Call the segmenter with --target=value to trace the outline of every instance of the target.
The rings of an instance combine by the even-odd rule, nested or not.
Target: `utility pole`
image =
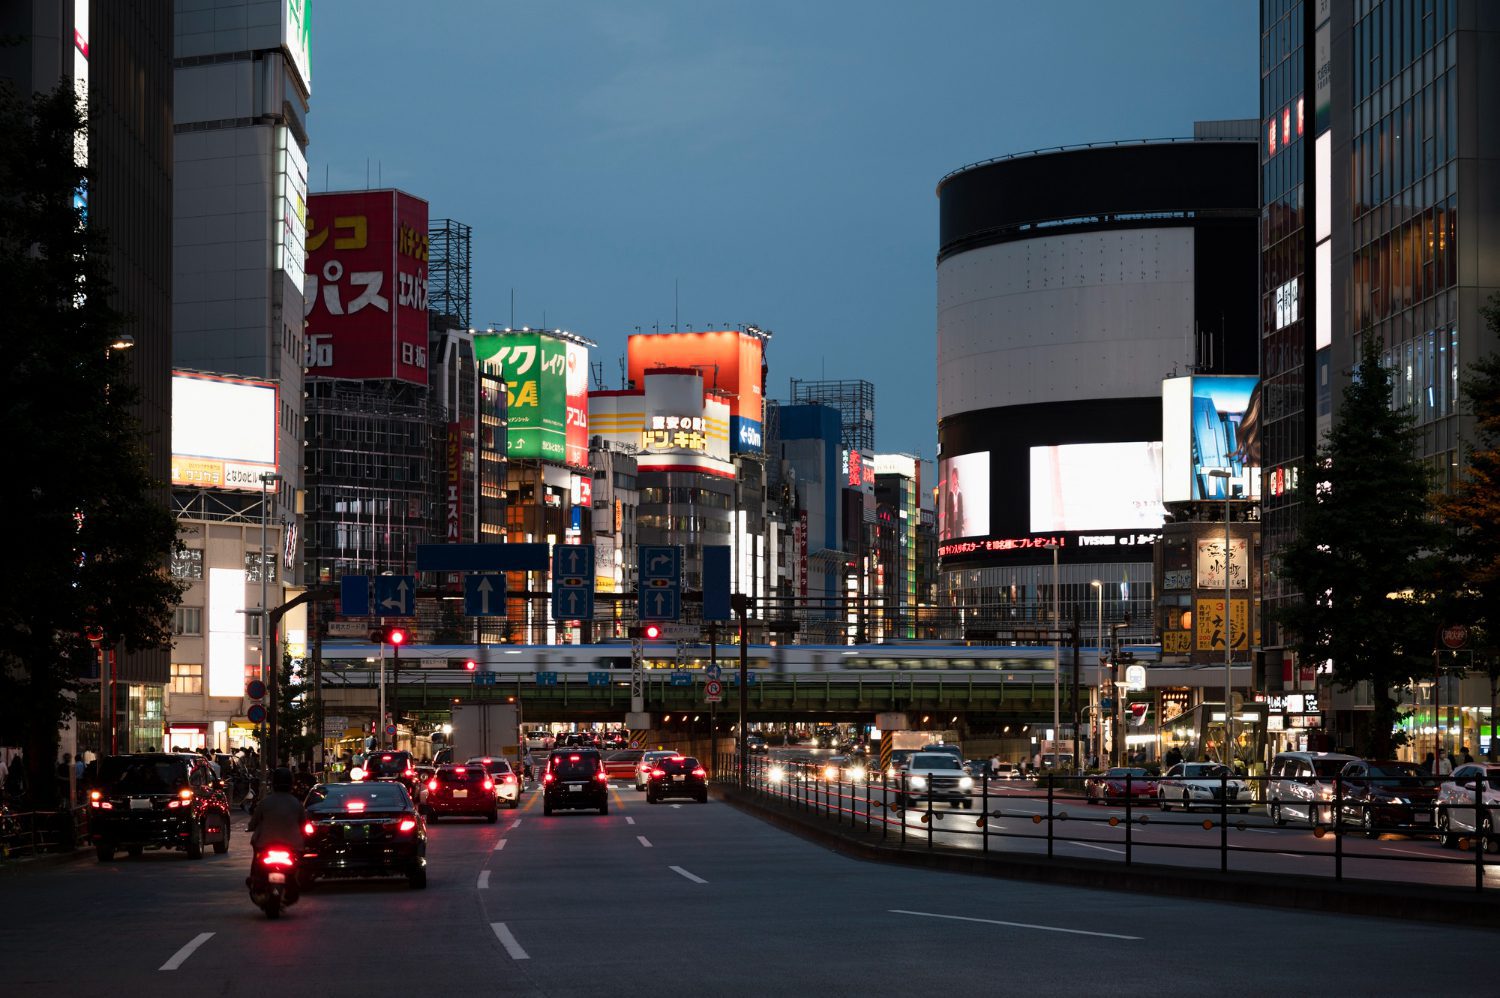
[[[736,743],[736,753],[738,761],[738,784],[741,789],[745,789],[748,764],[747,733],[747,699],[748,667],[747,624],[749,597],[742,593],[736,593],[733,597],[733,608],[737,616],[739,636],[738,728]]]

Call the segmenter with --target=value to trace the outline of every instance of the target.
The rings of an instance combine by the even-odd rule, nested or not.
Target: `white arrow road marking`
[[[637,836],[638,841],[640,842],[642,846],[648,848],[653,848],[652,844],[646,837],[642,836]]]
[[[888,909],[891,913],[1004,926],[1114,939],[1134,941],[1142,941],[1143,937],[1082,930],[1037,924],[1013,922],[897,909]]]
[[[687,879],[698,884],[706,884],[707,881],[693,874],[681,867],[673,865],[668,868]]]
[[[504,922],[492,923],[492,928],[499,941],[513,959],[518,960],[527,960],[529,956],[516,940]]]
[[[216,934],[213,932],[204,932],[199,934],[192,940],[181,948],[165,963],[158,969],[162,971],[175,971],[200,947]]]
[[[479,890],[488,889],[489,885],[490,870],[484,870],[479,873],[477,887]]]

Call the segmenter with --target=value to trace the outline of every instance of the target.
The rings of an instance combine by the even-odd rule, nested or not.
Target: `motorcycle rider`
[[[304,841],[303,826],[309,820],[302,800],[292,793],[293,777],[289,768],[279,766],[272,774],[271,782],[272,792],[258,802],[246,830],[252,834],[252,878],[257,870],[256,863],[263,846],[285,845],[300,853]],[[247,878],[247,886],[252,886],[251,880]]]

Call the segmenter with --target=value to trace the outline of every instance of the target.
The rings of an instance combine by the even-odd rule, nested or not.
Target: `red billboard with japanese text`
[[[764,342],[759,336],[734,330],[723,331],[638,334],[627,337],[628,376],[638,387],[643,385],[644,372],[655,367],[692,367],[702,372],[705,392],[723,392],[730,395],[730,448],[732,452],[759,453],[762,448]]]
[[[395,380],[424,385],[428,383],[428,206],[426,201],[397,190],[313,194],[308,198],[307,267],[304,283],[309,375],[314,377]]]
[[[580,344],[568,342],[566,349],[565,395],[566,399],[565,434],[565,464],[574,467],[587,468],[589,464],[589,420],[588,379],[589,371],[588,348]]]

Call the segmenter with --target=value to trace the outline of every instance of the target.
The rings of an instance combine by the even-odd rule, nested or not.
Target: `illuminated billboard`
[[[271,382],[179,371],[172,376],[172,485],[259,491],[262,487],[259,475],[277,471],[278,388]]]
[[[304,314],[308,337],[308,375],[315,377],[372,380],[397,380],[425,386],[428,381],[428,203],[398,190],[312,194],[308,199]]]
[[[1231,476],[1227,481],[1230,499],[1256,498],[1259,494],[1258,451],[1259,408],[1256,376],[1200,376],[1169,379],[1163,382],[1163,476],[1162,497],[1166,502],[1224,499],[1226,479],[1209,475],[1211,471],[1228,470]]]
[[[311,0],[283,0],[281,22],[283,47],[306,90],[310,93],[310,10]]]
[[[990,530],[990,453],[985,451],[941,459],[938,466],[938,496],[939,540],[958,538],[986,536]]]
[[[589,466],[588,454],[589,434],[588,409],[588,379],[589,373],[588,348],[580,343],[568,342],[566,346],[566,373],[565,380],[566,402],[565,425],[565,463],[570,466],[584,468]]]
[[[704,332],[637,334],[628,337],[628,378],[638,386],[644,385],[643,374],[653,368],[695,368],[702,374],[704,389],[708,394],[727,393],[730,397],[730,448],[732,452],[759,453],[763,447],[763,341],[759,336],[731,330]]]
[[[568,412],[570,407],[567,364],[569,349],[579,350],[577,365],[587,372],[587,349],[540,331],[515,331],[474,336],[476,357],[484,364],[486,373],[503,379],[506,385],[508,409],[507,456],[587,466],[587,402],[583,403],[581,448],[576,461],[570,459]]]
[[[1159,530],[1165,521],[1162,494],[1162,444],[1158,442],[1114,442],[1030,447],[1030,528],[1032,532],[1142,529]]]

